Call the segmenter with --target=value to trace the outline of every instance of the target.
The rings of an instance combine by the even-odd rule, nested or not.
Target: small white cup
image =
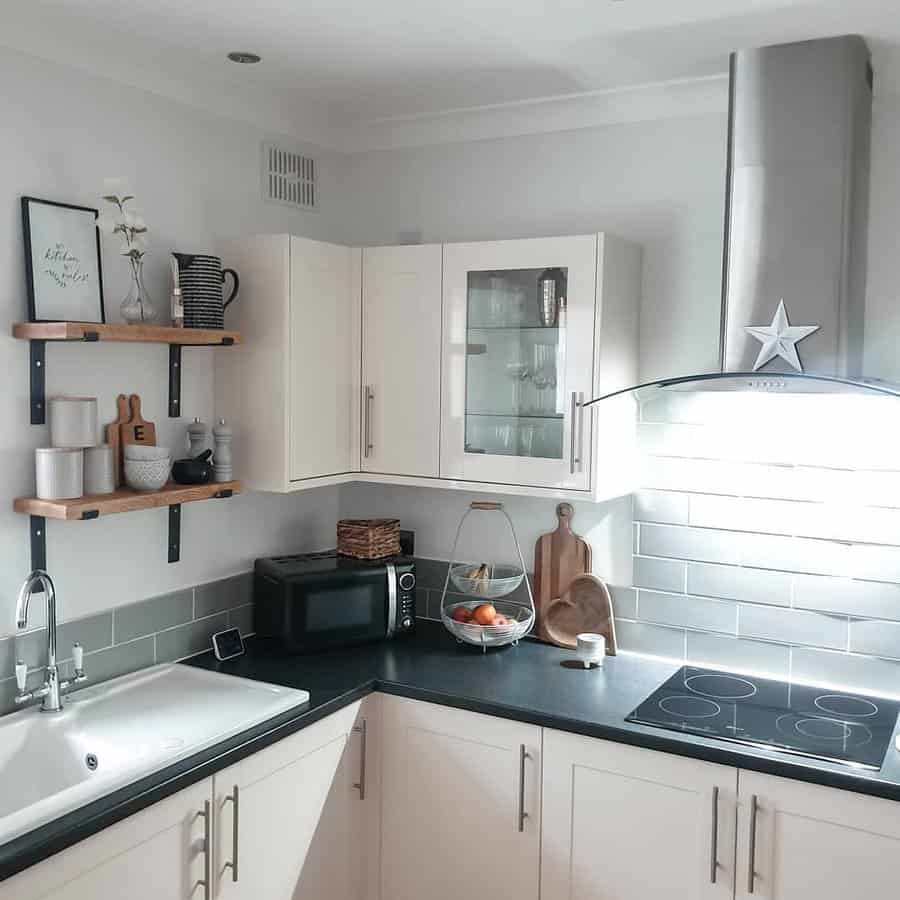
[[[603,666],[606,653],[606,639],[604,635],[593,633],[581,633],[576,636],[576,653],[586,669],[590,669],[592,665]]]

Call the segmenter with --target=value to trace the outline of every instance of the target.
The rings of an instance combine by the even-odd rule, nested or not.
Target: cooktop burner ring
[[[851,737],[853,730],[848,724],[834,719],[815,717],[808,717],[797,720],[794,724],[794,729],[804,737],[814,740],[834,740],[844,742]],[[829,734],[823,733],[824,729],[834,726],[840,733],[836,734]]]
[[[821,695],[814,700],[814,705],[828,715],[855,718],[866,718],[877,715],[879,710],[878,706],[869,700],[851,695],[835,693]],[[865,710],[858,712],[851,712],[854,707],[859,710]]]
[[[684,683],[686,688],[696,694],[718,700],[736,701],[750,698],[756,695],[758,691],[757,686],[749,680],[735,675],[714,673],[700,673],[685,678]],[[709,686],[715,690],[704,690],[691,683],[702,680],[702,686],[707,686],[708,681],[714,682]]]
[[[721,712],[721,706],[713,700],[697,696],[683,695],[673,695],[662,699],[658,703],[659,708],[667,714],[681,719],[712,718],[718,716]],[[687,712],[677,709],[670,709],[666,704],[672,705],[677,704],[686,705],[688,709],[694,704],[705,711]]]

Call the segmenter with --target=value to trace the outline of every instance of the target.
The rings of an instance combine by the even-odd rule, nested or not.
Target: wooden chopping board
[[[129,422],[131,414],[128,396],[120,393],[117,398],[117,420],[105,426],[105,442],[112,447],[116,477],[116,486],[120,487],[124,482],[124,462],[121,439],[121,427]]]
[[[606,655],[616,655],[617,647],[611,597],[607,586],[598,578],[588,573],[575,577],[560,599],[552,603],[546,613],[545,626],[551,641],[560,646],[575,648],[577,644],[576,636],[584,632],[603,634],[606,638]]]
[[[541,536],[537,541],[535,547],[534,585],[537,620],[537,637],[547,642],[556,643],[548,633],[545,626],[546,614],[552,603],[561,598],[575,577],[591,571],[592,556],[590,546],[571,530],[571,521],[574,515],[574,507],[568,503],[560,503],[557,507],[558,528],[554,531]]]
[[[120,437],[122,445],[135,444],[150,446],[156,446],[156,431],[153,423],[143,419],[141,409],[141,400],[139,395],[131,394],[129,400],[131,417],[128,422],[120,427]]]

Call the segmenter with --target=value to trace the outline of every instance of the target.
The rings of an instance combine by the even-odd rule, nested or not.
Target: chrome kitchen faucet
[[[20,658],[16,664],[16,676],[18,692],[15,698],[16,704],[24,704],[42,698],[41,712],[59,712],[63,708],[61,693],[73,685],[87,680],[83,670],[83,649],[77,641],[73,647],[74,678],[60,682],[56,660],[57,637],[56,595],[52,580],[47,572],[36,569],[28,576],[19,592],[16,615],[18,630],[27,628],[29,603],[36,586],[40,584],[47,599],[47,655],[46,678],[43,686],[26,693],[27,666]]]

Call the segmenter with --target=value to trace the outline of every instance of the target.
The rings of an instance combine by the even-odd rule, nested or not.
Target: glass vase
[[[156,310],[144,284],[142,259],[132,259],[132,276],[130,288],[120,307],[121,316],[128,325],[138,325],[149,324],[153,322],[156,314]]]

